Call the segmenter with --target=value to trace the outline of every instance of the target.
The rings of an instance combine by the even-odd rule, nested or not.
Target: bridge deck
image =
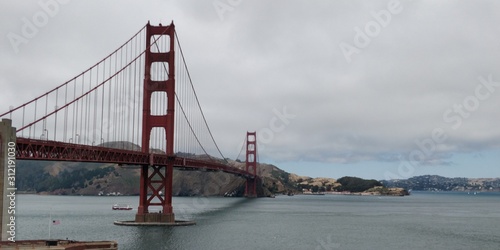
[[[138,151],[118,149],[96,146],[91,146],[68,143],[53,141],[22,138],[17,138],[16,145],[16,158],[20,160],[34,160],[57,161],[83,162],[112,163],[128,165],[153,165],[164,166],[171,163],[175,168],[179,168],[184,170],[219,171],[240,176],[249,179],[255,178],[254,175],[244,170],[229,166],[215,160],[209,161],[173,156],[158,154],[149,154]]]

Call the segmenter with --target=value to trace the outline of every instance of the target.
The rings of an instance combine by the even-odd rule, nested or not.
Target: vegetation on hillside
[[[44,169],[50,164],[48,163],[43,163],[32,161],[24,161],[17,167],[18,175],[17,173],[16,184],[18,189],[24,191],[47,192],[51,192],[60,189],[69,189],[73,190],[80,189],[93,184],[93,179],[102,178],[115,171],[114,168],[109,166],[108,167],[86,168],[64,169],[54,175],[52,175]]]
[[[338,187],[335,190],[340,191],[361,192],[365,191],[376,186],[383,186],[379,181],[375,180],[366,180],[361,178],[355,177],[343,177],[341,178],[336,181],[342,185]]]
[[[87,163],[20,161],[17,170],[17,187],[19,191],[56,194],[95,195],[99,193],[108,194],[118,192],[125,195],[137,195],[139,191],[140,171],[136,166],[121,166],[110,164],[97,164]],[[330,178],[315,178],[300,176],[284,171],[273,165],[267,164],[259,164],[259,173],[262,182],[258,186],[258,194],[264,196],[271,196],[275,194],[334,192],[350,192],[354,193],[365,192],[371,188],[375,187],[379,188],[373,191],[385,194],[394,191],[387,189],[380,189],[385,185],[375,180],[366,180],[355,177],[343,177],[337,180]],[[220,172],[186,171],[174,170],[173,195],[180,196],[242,196],[245,189],[245,180],[236,176]],[[244,163],[236,161],[229,162],[239,169],[244,168]]]
[[[298,187],[302,190],[312,190],[310,191],[314,193],[319,192],[329,192],[334,190],[332,185],[323,185],[321,186],[309,184],[298,184]]]

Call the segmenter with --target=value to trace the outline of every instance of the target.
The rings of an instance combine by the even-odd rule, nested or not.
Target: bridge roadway
[[[104,147],[83,145],[53,141],[23,138],[17,138],[16,143],[16,158],[19,160],[34,160],[57,161],[83,162],[106,163],[112,163],[130,165],[150,165],[165,166],[168,164],[173,164],[174,168],[185,170],[214,171],[219,171],[239,176],[248,179],[255,179],[254,175],[241,169],[226,165],[216,161],[207,161],[181,157],[158,154],[149,154],[138,151],[118,149]]]

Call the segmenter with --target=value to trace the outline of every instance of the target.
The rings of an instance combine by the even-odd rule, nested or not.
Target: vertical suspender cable
[[[91,109],[91,95],[86,95],[85,98],[86,103],[85,120],[85,131],[84,129],[85,136],[83,135],[79,135],[86,140],[83,141],[83,144],[88,144],[87,139],[90,139],[91,134],[87,134],[91,131],[89,131],[90,127],[90,119],[91,113],[90,115]],[[92,88],[92,70],[90,70],[89,81],[89,90],[93,89]]]
[[[76,115],[77,117],[78,104],[78,100],[74,106],[73,104],[73,119],[72,126],[71,139],[73,140],[77,130],[78,129],[77,124],[77,120]],[[73,99],[77,98],[76,97],[76,78],[73,83],[74,87]]]
[[[133,143],[133,140],[130,140],[130,134],[131,123],[130,119],[131,111],[128,105],[127,106],[126,110],[127,114],[126,119],[127,117],[126,126],[126,141]],[[130,65],[128,68],[127,66],[128,77],[126,78],[127,82],[127,88],[126,93],[127,99],[126,103],[129,104],[132,100],[132,98],[130,98],[130,94],[133,92],[130,91],[131,79],[131,73],[132,75],[131,69],[132,69]],[[130,55],[132,55],[132,45],[130,41],[130,46],[128,46],[130,50]],[[127,52],[127,62],[129,61],[128,57],[129,57]]]
[[[125,100],[124,94],[125,84],[125,75],[123,71],[120,74],[120,81],[119,92],[120,96],[118,104],[119,123],[120,127],[118,134],[119,136],[119,141],[123,141],[123,137],[125,132],[124,130],[125,126],[124,122],[125,112],[126,112],[124,108],[123,109],[123,104]],[[120,61],[120,69],[123,69],[124,62],[125,59],[123,54],[124,54],[123,50],[125,50],[125,55],[126,53],[126,45],[125,48],[121,50]]]
[[[104,97],[105,91],[105,86],[103,86],[101,97],[101,113],[100,126],[99,145],[102,146],[103,140],[103,135],[104,127],[103,129],[104,115],[104,109],[105,101]],[[104,61],[103,64],[103,82],[106,77],[105,75],[106,69],[106,61]]]
[[[64,109],[64,120],[63,137],[63,142],[66,142],[67,136],[68,114],[68,107],[66,107]],[[65,87],[65,94],[64,105],[66,106],[67,102],[68,86],[68,84],[66,84]]]
[[[25,120],[25,108],[23,105],[23,107],[22,114],[23,112],[22,119],[22,124],[24,128]],[[24,131],[23,129],[21,136],[22,135],[23,138],[24,136]]]
[[[118,80],[117,78],[119,77],[115,77],[114,80],[115,80],[115,84],[114,88],[115,88],[113,95],[114,98],[110,99],[110,101],[113,101],[113,135],[112,140],[114,141],[118,141],[116,140],[117,126],[117,118],[116,120],[117,114],[116,106],[117,104],[117,95],[116,97],[117,91]],[[115,57],[115,71],[118,67],[118,61],[117,56],[118,58],[118,52],[117,55]]]
[[[30,130],[30,135],[31,139],[32,138],[36,138],[36,124],[34,124],[33,127],[33,136],[31,138],[31,132]],[[36,99],[35,102],[35,109],[34,116],[34,120],[36,120],[37,108],[37,103],[38,99]]]
[[[82,97],[81,106],[80,122],[79,126],[80,126],[79,134],[75,135],[75,139],[77,144],[78,144],[82,135],[84,122],[83,120],[84,114],[84,105],[85,103],[83,98]],[[82,78],[82,92],[80,93],[84,93],[85,92],[84,88],[85,82],[85,75],[83,75]]]
[[[110,142],[110,132],[111,134],[110,128],[112,123],[111,120],[111,110],[112,92],[111,90],[113,81],[111,80],[108,85],[109,86],[108,91],[108,98],[107,103],[108,101],[108,106],[107,113],[108,111],[107,128],[107,137],[106,141],[109,142]],[[111,77],[112,73],[112,60],[110,57],[109,70],[109,74]]]
[[[47,129],[47,119],[43,119],[43,128],[42,135],[44,135],[44,139],[46,140],[48,139],[46,133],[48,132]],[[43,116],[47,116],[48,112],[48,94],[46,94],[45,97],[46,101],[45,102],[45,115]]]
[[[132,102],[133,100],[132,115],[132,131],[131,129],[132,135],[132,140],[131,140],[133,144],[136,144],[135,139],[135,117],[136,111],[135,107],[136,103],[135,104],[136,92],[136,80],[135,82],[137,70],[136,66],[136,62],[134,62],[133,71],[134,69],[133,75],[134,75],[132,79],[132,87],[131,94],[133,95]],[[132,54],[135,55],[136,55],[137,51],[137,42],[134,38],[134,50]]]
[[[175,37],[178,45],[179,47],[180,55],[182,58],[182,60],[186,69],[187,78],[189,79],[189,83],[190,83],[193,90],[193,93],[199,108],[200,109],[203,120],[207,128],[207,130],[211,138],[215,145],[215,146],[219,153],[225,161],[225,158],[219,148],[217,144],[209,127],[205,117],[202,109],[201,108],[200,104],[193,86],[191,77],[188,69],[186,63],[181,46],[178,38],[177,33],[175,33]]]
[[[94,103],[93,122],[93,131],[92,144],[94,147],[94,144],[98,144],[98,142],[96,142],[96,134],[97,124],[98,106],[99,88],[95,90],[94,99]],[[99,67],[97,67],[96,74],[96,85],[99,84]]]
[[[54,129],[53,133],[54,135],[54,141],[56,141],[57,131],[57,117],[58,113],[56,111],[55,116]],[[56,93],[56,102],[55,109],[59,108],[58,107],[58,98],[59,98],[58,96],[59,88],[57,88]],[[48,139],[48,134],[47,136],[47,141]]]

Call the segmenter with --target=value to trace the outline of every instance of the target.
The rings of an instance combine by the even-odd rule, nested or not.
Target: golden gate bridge
[[[175,223],[175,217],[172,206],[172,184],[173,168],[195,170],[218,171],[246,178],[245,197],[257,197],[257,184],[261,181],[257,173],[257,145],[255,132],[247,132],[246,141],[246,160],[245,169],[240,169],[229,165],[216,142],[206,120],[191,79],[173,22],[167,26],[153,26],[148,23],[120,47],[88,69],[66,82],[35,98],[0,115],[5,122],[15,128],[16,158],[22,160],[89,162],[111,163],[141,166],[139,205],[135,219],[136,223]],[[0,144],[6,144],[8,138],[0,136]]]

